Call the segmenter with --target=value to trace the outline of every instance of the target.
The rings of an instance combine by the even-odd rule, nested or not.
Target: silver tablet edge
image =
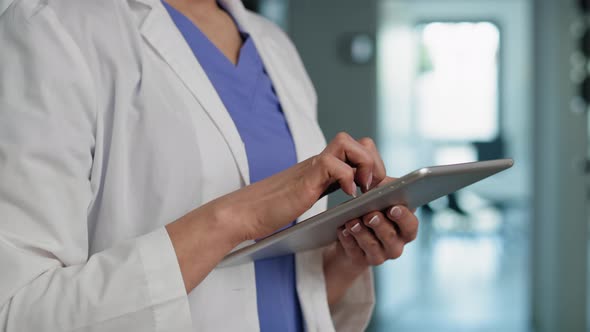
[[[473,162],[449,165],[434,166],[424,167],[407,174],[380,189],[376,188],[366,193],[355,199],[344,202],[340,205],[309,218],[293,226],[259,241],[256,243],[230,253],[220,263],[219,267],[231,265],[233,258],[241,257],[250,253],[258,251],[261,247],[266,247],[272,245],[292,233],[300,230],[312,228],[320,224],[313,221],[327,217],[333,214],[340,214],[342,208],[347,210],[356,208],[360,205],[363,205],[366,200],[370,200],[372,196],[379,195],[385,190],[389,191],[395,190],[400,186],[410,184],[431,175],[436,175],[440,173],[460,173],[467,169],[473,170],[475,168],[480,170],[489,169],[496,170],[490,176],[502,171],[513,166],[514,162],[512,159],[500,159],[496,160]],[[412,206],[411,208],[418,208]],[[282,234],[279,236],[275,235]]]

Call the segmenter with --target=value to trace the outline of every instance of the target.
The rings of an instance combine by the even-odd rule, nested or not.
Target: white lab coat
[[[247,159],[241,137],[211,84],[159,0],[16,0],[0,15],[0,331],[169,331],[259,331],[253,263],[214,271],[187,296],[175,254],[164,226],[200,205],[249,183]],[[225,0],[224,6],[253,38],[276,88],[295,142],[299,161],[320,152],[326,143],[316,121],[316,94],[291,41],[276,27],[265,19],[246,11],[238,0]],[[373,288],[370,272],[360,277],[342,301],[331,313],[327,303],[320,250],[296,255],[297,287],[307,331],[363,331],[373,308]],[[325,200],[321,200],[300,219],[325,210]]]

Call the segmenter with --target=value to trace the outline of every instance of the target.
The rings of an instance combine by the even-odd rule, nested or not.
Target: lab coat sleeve
[[[161,228],[140,237],[129,239],[101,252],[89,255],[87,213],[95,190],[90,183],[90,172],[92,167],[96,112],[95,90],[89,69],[77,46],[60,24],[53,11],[45,5],[46,1],[18,0],[0,18],[0,331],[10,332],[47,331],[189,331],[191,325],[187,299],[179,267],[171,242],[165,229]]]
[[[373,275],[370,269],[359,277],[347,291],[342,299],[336,305],[329,307],[323,265],[323,253],[325,249],[322,248],[296,254],[297,266],[298,291],[306,324],[306,331],[323,332],[327,331],[348,332],[364,331],[368,325],[373,312],[374,300]]]
[[[331,313],[335,331],[346,332],[364,331],[367,327],[370,321],[373,312],[375,299],[372,269],[369,269],[359,277],[348,290],[343,298],[335,305],[331,307]]]

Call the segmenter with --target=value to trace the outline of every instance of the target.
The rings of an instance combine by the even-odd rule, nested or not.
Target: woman
[[[354,196],[357,184],[364,192],[387,180],[380,156],[369,138],[357,141],[342,133],[326,146],[316,120],[316,95],[294,48],[285,35],[265,19],[246,11],[238,0],[172,0],[164,4],[158,0],[17,0],[0,16],[0,252],[0,325],[3,331],[358,331],[366,327],[374,301],[369,267],[400,256],[404,244],[415,238],[418,224],[413,213],[400,205],[353,220],[338,232],[339,241],[328,248],[222,269],[214,268],[228,252],[326,209],[324,195],[339,188]]]

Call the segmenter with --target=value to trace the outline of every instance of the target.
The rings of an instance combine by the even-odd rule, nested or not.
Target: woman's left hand
[[[414,213],[404,206],[398,206],[394,206],[383,212],[375,212],[367,214],[361,218],[349,221],[344,226],[339,229],[338,234],[339,243],[347,257],[353,265],[363,267],[379,265],[388,260],[400,257],[406,244],[416,239],[419,223]]]
[[[357,278],[370,266],[379,265],[387,260],[398,258],[402,253],[405,245],[415,239],[418,231],[418,221],[414,213],[403,206],[393,206],[382,212],[376,211],[366,215],[361,218],[349,221],[337,231],[339,240],[324,251],[324,262],[323,266],[329,305],[332,305],[339,301]],[[368,138],[357,140],[373,160],[373,171],[367,183],[361,189],[363,193],[375,187],[394,181],[395,179],[387,176],[384,163],[373,141]]]
[[[324,270],[326,281],[328,301],[331,306],[337,303],[356,279],[371,266],[379,265],[388,260],[395,259],[401,256],[405,245],[416,238],[418,230],[419,222],[413,211],[401,205],[391,207],[384,211],[376,211],[368,214],[358,219],[351,220],[338,229],[338,241],[324,251]],[[392,182],[394,178],[386,178],[382,183]]]
[[[406,244],[416,239],[418,228],[418,221],[414,213],[403,206],[393,206],[384,211],[369,213],[361,218],[349,221],[338,230],[339,243],[347,257],[353,265],[364,267],[381,264],[387,260],[400,257]],[[375,187],[384,185],[395,180],[395,178],[387,177],[384,163],[373,141],[367,137],[357,141],[362,145],[372,158],[374,162],[374,171],[372,175],[372,181],[361,191],[365,192]]]

